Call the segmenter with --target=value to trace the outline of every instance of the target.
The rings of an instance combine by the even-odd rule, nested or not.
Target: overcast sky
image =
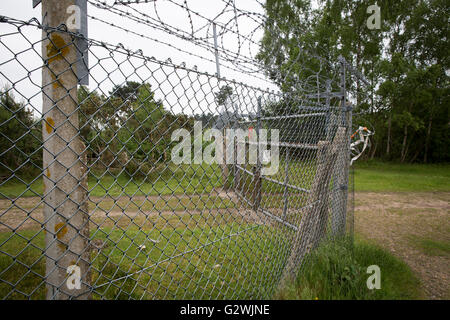
[[[185,63],[188,68],[198,67],[198,70],[212,74],[216,74],[215,53],[203,49],[189,41],[184,40],[141,23],[135,22],[89,4],[88,11],[89,38],[115,45],[120,43],[132,51],[142,50],[145,56],[154,57],[163,61],[169,58],[176,64]],[[201,93],[201,84],[192,78],[181,80],[176,75],[166,76],[168,69],[157,69],[156,64],[145,68],[142,61],[136,60],[125,61],[125,56],[114,56],[115,60],[107,59],[98,65],[98,58],[109,57],[109,51],[93,47],[90,57],[91,78],[89,86],[91,90],[96,89],[106,94],[114,84],[120,84],[127,80],[148,80],[156,91],[157,97],[164,100],[174,112],[198,113],[200,109],[196,110],[200,104],[202,111],[213,111],[213,93]],[[40,89],[41,78],[40,59],[41,46],[38,42],[41,38],[41,32],[34,27],[25,27],[21,29],[23,36],[17,34],[17,28],[0,22],[1,41],[0,46],[0,82],[2,86],[13,83],[16,90],[15,94],[18,99],[29,102],[29,106],[34,108],[35,113],[40,113],[42,108]],[[217,34],[223,34],[220,24],[228,23],[226,36],[219,37],[219,47],[235,53],[240,45],[242,55],[255,57],[258,47],[243,38],[237,39],[236,33],[246,36],[251,35],[253,41],[259,41],[263,33],[261,28],[252,33],[258,26],[258,22],[246,15],[235,17],[233,9],[216,17],[224,9],[225,0],[188,0],[188,6],[193,12],[197,12],[208,19],[214,19],[219,23]],[[128,6],[118,5],[117,9],[136,14],[133,8],[155,19],[159,17],[162,21],[189,34],[195,31],[195,35],[213,45],[212,26],[207,20],[193,13],[189,16],[184,9],[170,2],[158,0],[156,8],[153,4],[135,4]],[[24,20],[28,20],[34,17],[41,21],[41,6],[32,9],[32,0],[1,0],[0,5],[0,14],[6,16]],[[254,77],[225,68],[233,65],[221,58],[220,63],[221,76],[237,80],[256,87],[276,89],[260,72]],[[257,0],[241,0],[236,2],[237,8],[256,13],[263,14],[263,9]],[[143,38],[96,20],[100,19],[156,40]],[[180,98],[180,91],[190,82],[192,93]],[[188,54],[156,41],[164,41],[174,47],[193,54]],[[32,50],[27,40],[36,44]],[[216,80],[210,87],[219,85]],[[194,55],[198,55],[209,60],[200,59]],[[177,2],[182,5],[185,1],[178,0]],[[116,64],[123,62],[119,69]],[[16,59],[12,58],[19,53]],[[142,67],[136,72],[138,66]]]

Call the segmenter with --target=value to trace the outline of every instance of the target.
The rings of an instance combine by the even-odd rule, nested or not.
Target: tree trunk
[[[412,158],[410,162],[410,163],[414,163],[418,156],[420,152],[420,148],[419,151],[418,149]]]
[[[391,129],[392,121],[391,114],[389,114],[388,122],[387,135],[387,140],[386,155],[389,156],[390,152],[390,147],[391,133]]]
[[[406,147],[405,152],[403,157],[402,162],[405,162],[406,160],[410,145],[411,145],[411,141],[413,140],[409,140]]]
[[[425,163],[427,163],[427,158],[429,147],[431,132],[432,125],[433,115],[431,112],[430,115],[427,132],[425,143],[424,164]]]
[[[375,142],[374,144],[374,148],[372,150],[370,157],[370,159],[373,159],[375,157],[376,149],[377,151],[378,142]]]
[[[401,162],[403,163],[405,159],[406,155],[406,146],[408,130],[408,126],[406,124],[404,127],[404,135],[402,144],[401,155]]]

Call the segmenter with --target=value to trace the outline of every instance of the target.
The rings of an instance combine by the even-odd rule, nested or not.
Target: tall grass
[[[356,241],[353,247],[348,240],[324,242],[318,249],[306,257],[304,264],[294,283],[281,290],[277,293],[277,298],[284,299],[358,300],[371,300],[416,299],[421,298],[418,279],[414,275],[406,264],[399,260],[383,249],[375,245],[361,240]],[[367,274],[367,268],[371,265],[379,265],[381,272],[381,289],[368,290],[367,279],[372,274]]]

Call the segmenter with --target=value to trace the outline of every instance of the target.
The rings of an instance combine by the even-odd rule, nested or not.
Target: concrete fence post
[[[89,249],[89,216],[87,210],[87,176],[86,165],[83,155],[85,148],[79,137],[80,133],[79,129],[77,89],[78,82],[76,71],[77,52],[74,43],[75,39],[69,33],[49,30],[45,27],[54,28],[66,23],[71,13],[66,11],[68,7],[75,4],[75,0],[42,0],[42,19],[44,27],[43,33],[42,54],[44,61],[42,72],[43,120],[43,148],[44,194],[46,277],[46,299],[89,299],[90,274]]]

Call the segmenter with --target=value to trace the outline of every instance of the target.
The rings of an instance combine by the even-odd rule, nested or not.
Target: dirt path
[[[361,235],[365,238],[373,240],[407,263],[420,279],[424,292],[429,299],[450,299],[450,215],[450,192],[431,192],[427,193],[355,193],[355,232]]]

